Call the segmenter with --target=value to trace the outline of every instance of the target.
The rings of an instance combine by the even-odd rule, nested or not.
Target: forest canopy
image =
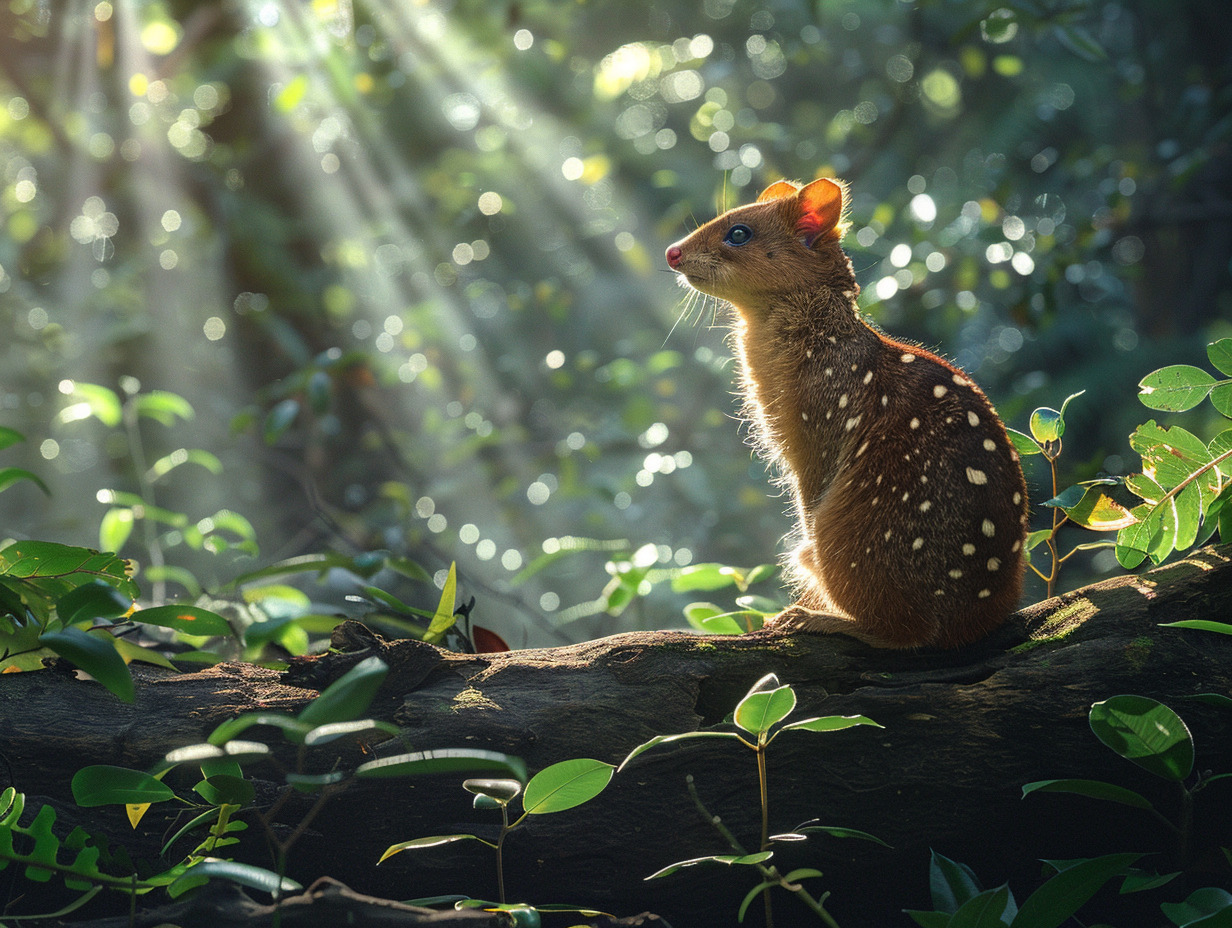
[[[777,559],[787,506],[743,442],[721,309],[687,302],[662,258],[668,243],[779,178],[842,177],[852,185],[849,248],[862,290],[861,306],[880,327],[935,348],[976,377],[1009,425],[1025,430],[1031,410],[1085,390],[1068,408],[1064,482],[1129,473],[1140,465],[1126,438],[1143,416],[1133,401],[1140,378],[1164,364],[1205,364],[1205,344],[1231,334],[1232,177],[1230,61],[1224,0],[1163,4],[860,0],[830,2],[375,0],[11,0],[0,17],[0,321],[0,425],[24,435],[3,460],[35,475],[0,494],[0,540],[41,539],[114,551],[136,564],[135,582],[155,601],[235,596],[235,580],[291,558],[327,552],[319,585],[309,573],[266,601],[268,613],[355,610],[356,565],[384,571],[361,579],[429,609],[442,586],[455,562],[458,593],[476,599],[472,617],[516,646],[579,640],[627,628],[682,625],[685,596],[659,581],[688,566],[714,562],[750,570]],[[1120,568],[1106,549],[1074,568],[1072,584]],[[754,595],[783,597],[764,571],[741,575]],[[1046,469],[1027,470],[1034,502],[1053,495]]]

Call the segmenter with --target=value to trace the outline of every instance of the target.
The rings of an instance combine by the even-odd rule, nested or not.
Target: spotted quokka
[[[851,263],[839,244],[846,230],[844,184],[821,178],[805,186],[779,181],[765,190],[755,203],[730,210],[667,249],[666,261],[691,287],[731,304],[733,337],[747,410],[760,451],[771,461],[794,499],[798,540],[786,563],[797,601],[770,621],[777,627],[849,635],[880,648],[956,647],[979,639],[1003,622],[1020,598],[1027,514],[1026,488],[1017,454],[988,398],[964,373],[931,352],[886,336],[869,325],[856,307],[858,288]]]

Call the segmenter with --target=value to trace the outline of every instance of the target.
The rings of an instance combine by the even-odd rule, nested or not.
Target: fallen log
[[[1101,778],[1138,790],[1168,813],[1176,797],[1098,742],[1086,722],[1090,704],[1124,692],[1150,696],[1176,708],[1196,736],[1199,769],[1232,771],[1227,712],[1186,697],[1232,691],[1232,637],[1160,625],[1184,619],[1227,620],[1232,614],[1232,552],[1211,547],[1146,574],[1108,580],[1024,609],[988,640],[954,652],[877,651],[845,637],[789,636],[768,632],[729,638],[673,632],[628,633],[573,646],[482,655],[457,654],[412,640],[384,641],[352,625],[340,631],[358,649],[295,662],[285,673],[234,663],[184,675],[141,669],[134,706],[120,705],[93,683],[55,672],[6,675],[0,682],[1,745],[13,786],[59,808],[63,821],[105,831],[135,856],[155,855],[171,823],[154,809],[134,833],[118,808],[75,809],[67,787],[75,770],[90,762],[148,769],[170,749],[202,741],[219,722],[251,709],[296,711],[358,660],[377,654],[391,668],[368,714],[398,724],[405,740],[338,747],[342,767],[411,749],[483,748],[523,757],[532,773],[560,760],[588,756],[615,764],[650,737],[718,727],[753,683],[770,671],[794,688],[800,702],[794,717],[862,714],[882,725],[829,733],[786,732],[768,751],[770,831],[786,832],[809,820],[871,832],[890,846],[818,835],[780,851],[780,869],[817,868],[833,916],[844,926],[907,924],[903,908],[928,908],[929,848],[970,865],[989,887],[1008,880],[1020,898],[1039,882],[1039,858],[1087,856],[1122,850],[1153,852],[1161,869],[1175,849],[1161,824],[1112,804],[1059,795],[1021,796],[1023,783],[1057,777]],[[734,924],[736,907],[758,879],[750,868],[694,868],[647,883],[644,878],[671,862],[732,851],[699,809],[698,801],[751,850],[759,841],[758,775],[752,753],[728,739],[698,739],[666,745],[637,757],[595,800],[562,813],[532,817],[505,842],[505,877],[512,896],[533,903],[573,903],[625,916],[650,911],[677,926]],[[400,900],[454,893],[493,898],[496,868],[491,851],[473,840],[403,853],[375,867],[384,848],[411,837],[465,832],[495,837],[499,816],[474,810],[457,777],[355,781],[332,798],[292,850],[289,874],[305,885],[327,875],[365,894]],[[1228,844],[1229,779],[1203,793],[1195,849],[1214,833]],[[234,856],[269,867],[269,852],[255,827]],[[279,778],[253,766],[259,804],[281,789]],[[811,915],[783,895],[780,924],[804,924]],[[310,797],[287,803],[280,820],[289,831],[307,810]],[[752,907],[746,923],[759,924],[760,906]]]

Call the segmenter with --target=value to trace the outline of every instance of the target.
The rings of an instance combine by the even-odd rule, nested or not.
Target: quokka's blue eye
[[[748,226],[744,224],[735,224],[727,232],[723,240],[727,244],[735,246],[739,246],[748,243],[753,237],[753,230]]]

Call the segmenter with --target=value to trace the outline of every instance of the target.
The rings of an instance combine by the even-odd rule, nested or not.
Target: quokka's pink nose
[[[675,269],[680,262],[683,253],[681,248],[677,245],[671,245],[666,252],[666,259],[670,268]]]

